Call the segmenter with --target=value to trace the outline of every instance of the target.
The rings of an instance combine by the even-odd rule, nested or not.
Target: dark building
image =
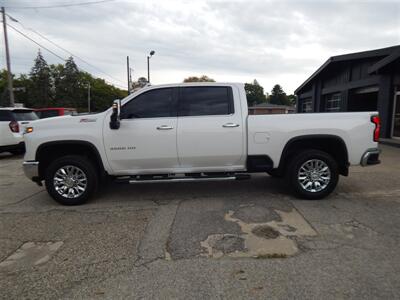
[[[400,138],[400,46],[336,56],[330,58],[295,91],[297,98],[297,112],[344,112],[367,111],[379,111],[382,120],[381,137],[388,138],[396,137]]]

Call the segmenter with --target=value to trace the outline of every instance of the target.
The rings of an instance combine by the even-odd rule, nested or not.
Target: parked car
[[[347,176],[350,165],[371,165],[379,163],[378,141],[380,128],[379,118],[376,112],[332,113],[267,115],[248,115],[246,95],[243,84],[199,83],[188,83],[171,85],[149,86],[113,103],[113,107],[99,114],[36,121],[26,136],[27,150],[23,166],[27,177],[38,183],[45,182],[48,193],[58,202],[68,205],[81,204],[91,196],[104,178],[109,177],[132,184],[161,182],[225,180],[248,179],[253,172],[265,172],[278,177],[285,176],[288,184],[299,197],[310,199],[320,199],[331,193],[337,185],[339,175]]]
[[[39,119],[35,113],[32,109],[18,108],[0,107],[0,152],[10,152],[14,154],[23,153],[25,150],[23,135],[26,126],[30,124],[31,121]]]
[[[35,109],[36,114],[37,114],[40,119],[52,117],[67,115],[75,115],[77,114],[77,110],[73,108],[54,107],[52,108],[45,108]]]

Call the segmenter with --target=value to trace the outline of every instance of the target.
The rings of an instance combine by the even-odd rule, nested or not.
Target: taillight
[[[10,130],[15,133],[18,133],[19,131],[19,125],[17,121],[11,121],[9,124]]]
[[[371,122],[375,124],[375,128],[373,134],[373,140],[374,142],[378,142],[379,140],[381,125],[380,121],[380,117],[377,115],[371,117]]]

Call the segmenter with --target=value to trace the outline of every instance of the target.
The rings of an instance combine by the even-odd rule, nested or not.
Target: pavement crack
[[[11,203],[3,205],[0,205],[0,207],[7,207],[16,205],[22,203],[22,202],[31,198],[45,191],[46,190],[41,190],[37,192],[25,197],[21,199],[16,202]]]

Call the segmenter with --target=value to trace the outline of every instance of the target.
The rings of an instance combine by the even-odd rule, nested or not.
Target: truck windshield
[[[13,118],[17,121],[30,121],[39,119],[35,112],[30,110],[13,110],[12,112]]]

